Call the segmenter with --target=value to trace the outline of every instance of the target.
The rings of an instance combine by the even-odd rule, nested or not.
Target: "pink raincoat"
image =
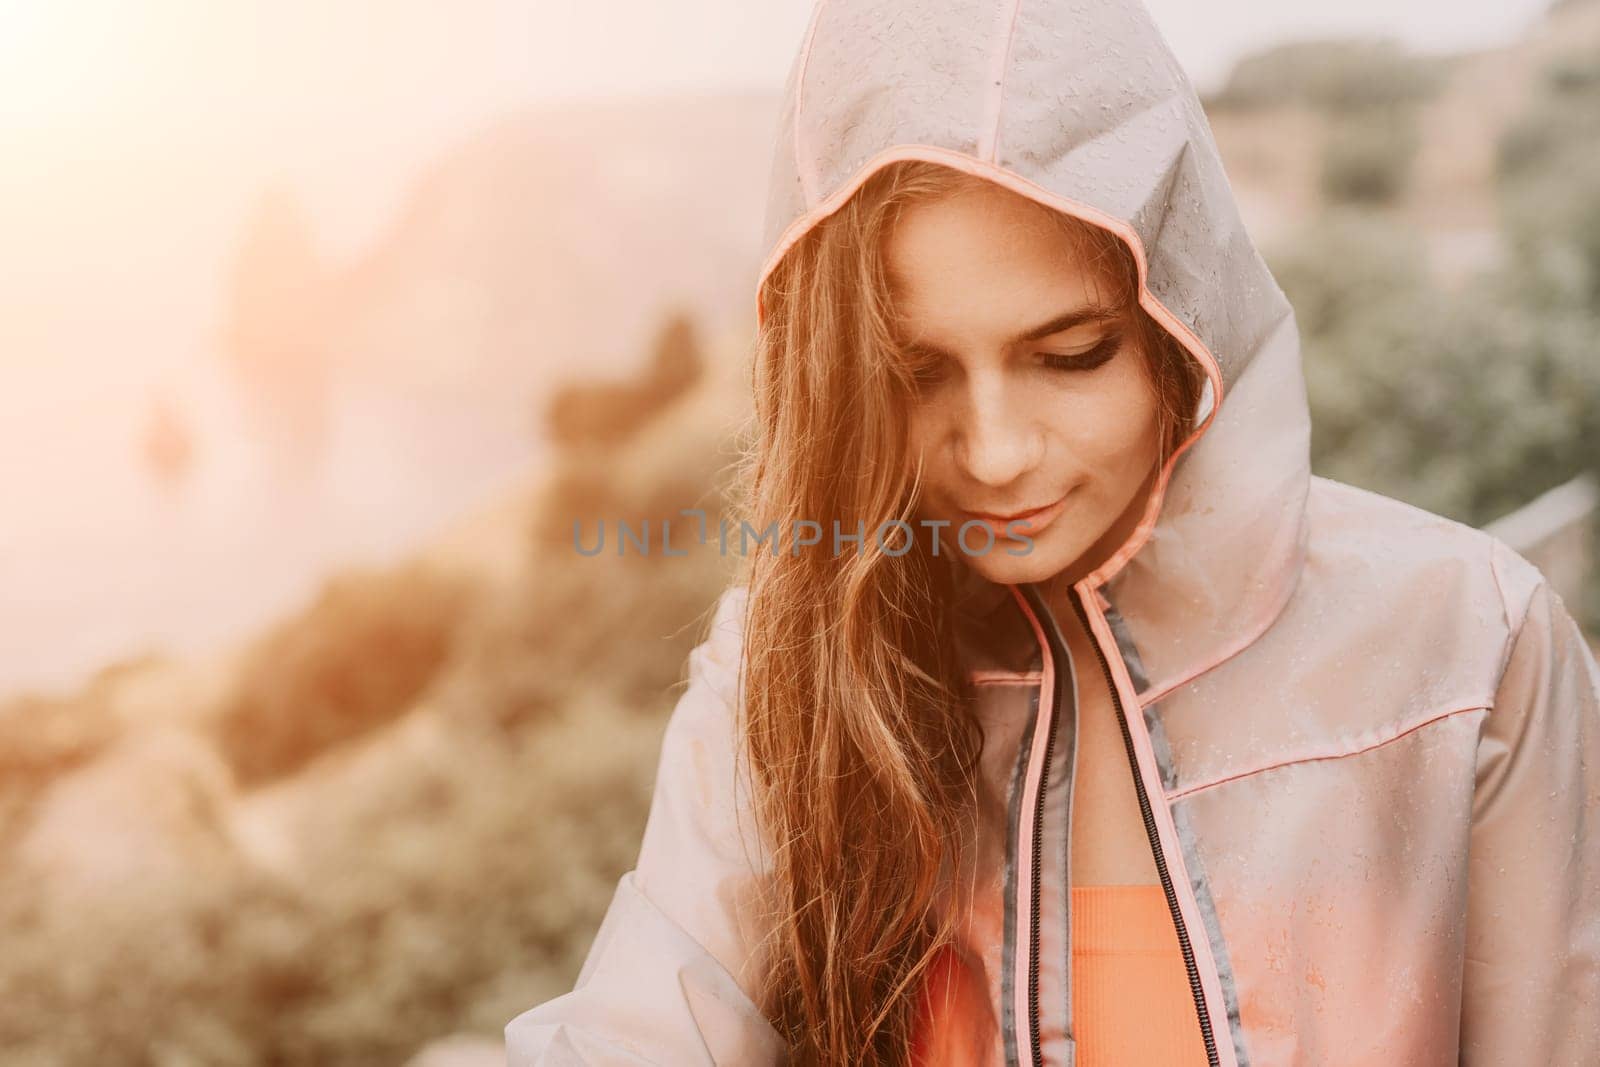
[[[1143,306],[1184,344],[1209,375],[1196,442],[1165,468],[1144,520],[1115,556],[1075,586],[1074,604],[1098,644],[1098,661],[1072,663],[1049,610],[1031,588],[970,583],[959,615],[985,739],[977,855],[986,857],[961,952],[987,1012],[980,1063],[1072,1065],[1075,1056],[1068,885],[1077,677],[1103,670],[1115,696],[1147,831],[1192,986],[1196,1022],[1213,1065],[1447,1065],[1589,1067],[1600,1064],[1600,671],[1563,604],[1535,567],[1487,534],[1308,472],[1309,423],[1295,317],[1243,228],[1195,92],[1140,5],[1122,0],[823,0],[788,77],[767,219],[767,268],[886,162],[917,157],[968,170],[1119,234],[1137,255]],[[636,869],[622,878],[573,992],[521,1014],[507,1026],[510,1065],[757,1065],[784,1062],[779,1040],[750,999],[760,975],[752,913],[767,856],[754,831],[733,729],[745,594],[726,593],[665,735],[654,800]]]

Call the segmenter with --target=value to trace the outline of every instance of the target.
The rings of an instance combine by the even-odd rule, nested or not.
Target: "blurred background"
[[[570,987],[617,878],[635,859],[661,733],[706,613],[736,562],[713,553],[579,557],[571,550],[572,517],[667,517],[698,504],[715,520],[731,475],[754,324],[753,290],[779,90],[810,13],[805,1],[396,1],[0,0],[0,938],[0,1064],[498,1064],[507,1019]],[[1600,633],[1595,537],[1600,429],[1600,0],[1507,0],[1485,11],[1442,2],[1259,5],[1156,0],[1150,7],[1200,89],[1247,222],[1299,312],[1314,419],[1314,469],[1499,533],[1544,568],[1591,633]]]

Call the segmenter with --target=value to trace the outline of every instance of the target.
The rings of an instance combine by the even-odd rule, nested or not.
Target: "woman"
[[[747,578],[723,597],[668,728],[638,868],[623,877],[574,990],[511,1021],[511,1064],[1596,1064],[1600,1046],[1600,672],[1564,605],[1533,566],[1485,533],[1308,473],[1308,422],[1294,316],[1243,230],[1198,100],[1142,8],[1129,2],[836,0],[818,6],[786,88],[758,296],[757,433],[747,504],[752,528],[818,523],[826,532],[750,558]]]

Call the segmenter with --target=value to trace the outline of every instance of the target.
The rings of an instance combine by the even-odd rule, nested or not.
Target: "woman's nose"
[[[1011,483],[1039,462],[1042,438],[1033,420],[1026,415],[1026,408],[1014,385],[997,376],[971,376],[967,384],[967,402],[959,416],[955,434],[958,460],[965,471],[974,480],[997,487]]]

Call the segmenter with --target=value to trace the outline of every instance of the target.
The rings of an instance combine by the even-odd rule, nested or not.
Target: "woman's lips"
[[[1063,509],[1068,495],[1064,495],[1052,503],[1026,511],[1007,514],[998,514],[968,511],[961,511],[963,517],[957,528],[967,522],[976,522],[987,526],[997,539],[1036,535],[1051,523]],[[1008,528],[1015,533],[1008,532]]]

